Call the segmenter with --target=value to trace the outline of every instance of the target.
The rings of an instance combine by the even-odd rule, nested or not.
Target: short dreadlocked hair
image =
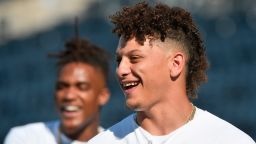
[[[164,4],[159,3],[154,6],[150,6],[145,2],[143,2],[131,7],[125,7],[120,11],[109,17],[114,25],[113,33],[116,33],[120,38],[121,36],[127,41],[134,37],[139,44],[143,45],[147,37],[152,37],[156,39],[160,39],[163,43],[167,37],[183,44],[186,51],[188,51],[187,71],[186,80],[186,92],[189,98],[193,99],[197,97],[197,89],[201,83],[207,81],[206,70],[208,68],[208,64],[207,60],[204,46],[198,30],[192,19],[190,13],[181,8],[177,7],[170,7]]]
[[[51,54],[51,56],[58,58],[57,65],[59,70],[63,68],[66,65],[73,62],[79,62],[88,64],[94,67],[99,68],[102,72],[102,73],[106,80],[107,80],[108,77],[109,65],[110,56],[108,52],[101,48],[95,45],[84,39],[76,38],[70,40],[65,43],[65,49],[56,54]]]

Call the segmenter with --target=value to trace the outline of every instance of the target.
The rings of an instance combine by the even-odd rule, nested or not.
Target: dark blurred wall
[[[244,13],[238,11],[230,14],[228,17],[206,19],[197,14],[193,15],[203,35],[211,68],[208,71],[209,78],[207,83],[202,86],[199,92],[199,97],[195,102],[197,106],[207,110],[216,115],[230,122],[247,133],[256,141],[256,115],[255,111],[256,97],[255,83],[256,79],[256,47],[256,32],[248,24]],[[49,30],[22,39],[10,41],[6,44],[0,45],[0,134],[0,143],[2,143],[4,137],[11,127],[25,124],[31,122],[54,120],[57,116],[54,107],[54,99],[53,95],[56,76],[55,60],[47,57],[47,53],[62,50],[64,41],[74,36],[74,27],[71,21],[70,23],[64,23]],[[117,43],[117,37],[111,33],[111,24],[107,21],[103,11],[97,6],[92,6],[93,14],[85,18],[81,18],[80,27],[80,35],[102,47],[113,54],[111,68],[111,77],[109,83],[112,95],[110,102],[102,109],[102,126],[108,127],[120,120],[131,112],[124,106],[124,97],[117,84],[114,72],[115,71],[114,54]]]

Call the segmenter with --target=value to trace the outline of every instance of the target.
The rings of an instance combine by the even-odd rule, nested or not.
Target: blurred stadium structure
[[[93,0],[72,0],[72,2],[69,0],[11,0],[9,1],[0,1],[0,20],[1,34],[1,38],[0,42],[8,41],[9,40],[31,35],[34,33],[49,29],[50,28],[62,23],[62,22],[67,21],[72,19],[76,16],[82,14],[90,5]]]
[[[4,42],[13,39],[31,35],[34,33],[46,30],[50,28],[58,25],[66,21],[70,21],[75,16],[79,15],[83,15],[87,13],[91,14],[95,10],[87,11],[90,5],[94,3],[98,3],[101,10],[103,15],[107,16],[111,14],[123,5],[122,3],[127,4],[133,4],[139,1],[123,0],[124,2],[114,0],[110,2],[105,0],[73,0],[72,2],[68,0],[4,0],[0,0],[0,17],[1,37],[0,42]],[[199,0],[195,1],[191,0],[158,0],[162,2],[177,6],[181,6],[188,9],[193,12],[193,14],[197,15],[205,19],[217,19],[216,24],[215,22],[217,32],[220,33],[225,30],[224,34],[219,35],[225,36],[232,35],[236,30],[236,23],[230,17],[234,12],[243,13],[247,23],[250,28],[256,31],[256,2],[253,0],[246,0],[242,1],[238,0]]]
[[[53,97],[55,74],[55,69],[54,60],[47,58],[47,53],[60,50],[63,46],[64,41],[72,37],[74,33],[74,17],[79,15],[80,21],[80,32],[82,36],[103,47],[114,54],[115,49],[117,42],[117,38],[111,32],[111,25],[108,20],[108,16],[112,14],[123,6],[137,3],[137,0],[90,0],[0,0],[0,118],[1,116],[0,144],[10,128],[17,125],[21,125],[30,122],[51,120],[57,117],[54,108],[54,101]],[[201,87],[199,94],[199,99],[195,101],[196,105],[206,109],[211,112],[228,121],[246,132],[256,140],[256,115],[255,111],[256,97],[255,83],[256,79],[256,48],[256,0],[251,0],[157,0],[160,2],[167,3],[173,6],[181,6],[191,11],[203,35],[211,67],[208,72],[209,78],[209,82]],[[107,106],[102,109],[102,125],[107,127],[118,121],[131,112],[125,108],[122,94],[115,80],[115,76],[112,74],[109,83],[112,94],[111,100]],[[111,69],[114,74],[114,61]]]

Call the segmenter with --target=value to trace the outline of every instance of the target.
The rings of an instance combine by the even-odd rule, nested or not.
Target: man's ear
[[[185,66],[185,57],[184,53],[178,52],[174,53],[169,59],[169,65],[168,63],[170,71],[170,76],[172,79],[176,79],[182,72]]]
[[[98,98],[99,105],[101,106],[105,105],[108,101],[110,97],[110,92],[108,88],[103,88]]]

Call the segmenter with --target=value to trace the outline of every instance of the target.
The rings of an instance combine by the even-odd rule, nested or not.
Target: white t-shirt
[[[58,131],[60,122],[58,121],[52,121],[50,122],[45,122],[31,123],[23,126],[19,126],[12,128],[5,138],[4,144],[58,144],[59,130]],[[76,140],[73,141],[67,137],[63,134],[60,135],[61,143],[62,144],[86,144],[87,142],[76,141]],[[99,127],[99,131],[102,132],[103,130],[103,128]]]
[[[161,136],[154,136],[149,133],[145,130],[137,125],[134,119],[135,114],[132,114],[118,123],[108,129],[104,132],[99,134],[87,142],[90,144],[255,144],[252,138],[251,138],[246,134],[240,130],[229,123],[217,117],[206,111],[196,108],[196,112],[194,118],[186,124],[167,135]]]

